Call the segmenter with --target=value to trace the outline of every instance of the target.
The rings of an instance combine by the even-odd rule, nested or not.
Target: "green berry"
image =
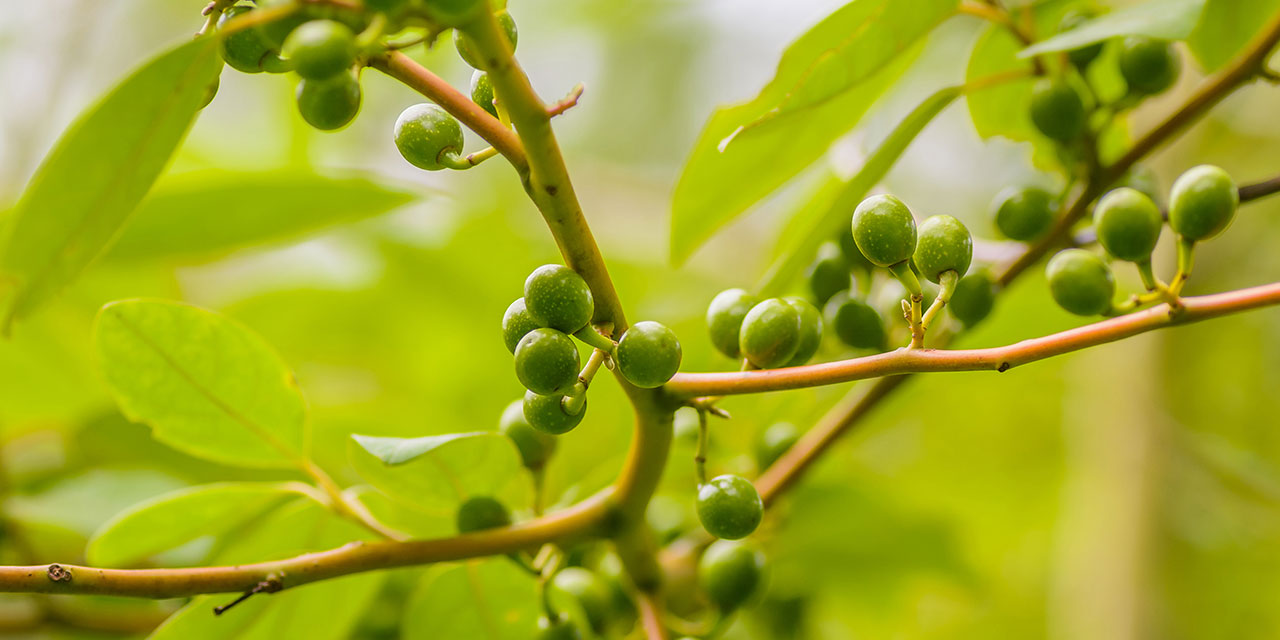
[[[514,354],[520,341],[525,335],[541,326],[527,311],[524,298],[522,297],[512,302],[504,313],[502,324],[503,340],[508,350]]]
[[[797,311],[800,317],[800,341],[795,354],[785,366],[800,366],[808,362],[817,352],[821,345],[823,333],[823,321],[821,312],[811,303],[801,298],[795,297],[789,297],[784,299],[789,304]]]
[[[957,284],[949,303],[948,308],[953,316],[968,327],[974,326],[987,317],[993,309],[997,292],[997,285],[990,273],[984,270],[980,270],[961,278]]]
[[[735,540],[745,537],[755,531],[763,517],[763,504],[754,486],[747,479],[734,475],[721,475],[700,486],[697,497],[696,508],[698,517],[704,528],[712,535],[722,539]]]
[[[1071,313],[1083,316],[1100,315],[1110,310],[1115,290],[1114,278],[1110,269],[1101,258],[1091,252],[1081,249],[1066,249],[1055,255],[1047,264],[1047,274],[1051,295],[1062,308]]]
[[[518,343],[515,353],[515,368],[517,377],[528,390],[545,395],[565,393],[576,383],[580,366],[579,354],[575,342],[562,332],[548,328],[539,328],[529,332]]]
[[[772,425],[760,433],[755,448],[755,456],[758,469],[764,469],[770,466],[799,440],[800,432],[793,423],[781,422]]]
[[[551,586],[554,591],[576,602],[582,610],[591,629],[597,633],[603,633],[613,615],[613,599],[608,587],[594,572],[580,567],[570,567],[557,572],[552,580]]]
[[[1047,137],[1060,142],[1072,141],[1079,137],[1085,130],[1087,115],[1084,103],[1080,94],[1072,84],[1064,79],[1056,78],[1045,78],[1034,84],[1030,101],[1030,113],[1032,121],[1036,128]]]
[[[815,262],[809,267],[806,275],[813,298],[820,305],[825,304],[831,297],[840,292],[850,289],[852,285],[852,278],[850,268],[839,247],[833,243],[827,243],[820,248]]]
[[[454,31],[454,44],[461,58],[470,66],[476,69],[483,69],[487,67],[481,63],[480,55],[471,39],[459,31]],[[514,20],[506,9],[495,13],[495,17],[506,38],[509,47],[514,51],[518,40],[518,32]]]
[[[920,225],[917,247],[913,258],[914,264],[923,276],[932,282],[939,283],[943,272],[954,271],[959,276],[963,276],[967,271],[972,260],[973,248],[971,235],[967,229],[958,219],[948,215],[935,215],[927,219]]]
[[[883,267],[890,267],[909,259],[916,249],[917,231],[915,221],[909,209],[899,198],[885,194],[873,196],[862,201],[856,209],[852,221],[852,234],[859,251],[873,264]]]
[[[496,118],[498,115],[497,108],[494,102],[495,96],[491,80],[486,72],[477,70],[473,73],[470,86],[470,94],[473,101],[491,115]]]
[[[710,601],[723,611],[732,611],[748,601],[762,586],[765,580],[765,556],[748,543],[722,541],[714,543],[707,548],[699,562],[698,578]]]
[[[522,400],[513,401],[504,411],[499,422],[499,430],[514,442],[525,468],[534,469],[542,468],[556,449],[557,442],[555,438],[532,427],[524,416]]]
[[[1086,69],[1102,52],[1104,43],[1098,42],[1068,52],[1068,58],[1072,65],[1081,70]],[[1059,24],[1058,33],[1064,33],[1075,29],[1090,21],[1095,16],[1092,12],[1079,9],[1073,9],[1066,12]]]
[[[448,27],[455,27],[468,22],[478,16],[481,9],[488,4],[483,0],[420,0],[428,15],[441,26]]]
[[[321,131],[333,131],[343,128],[355,118],[361,106],[362,94],[361,88],[355,74],[351,72],[344,72],[328,79],[320,80],[303,80],[298,84],[295,94],[296,102],[299,113],[307,123]]]
[[[1137,36],[1124,38],[1119,55],[1119,66],[1121,73],[1133,93],[1145,95],[1155,95],[1167,90],[1175,83],[1181,70],[1181,63],[1171,43],[1167,41]]]
[[[358,53],[354,34],[350,28],[343,24],[332,20],[312,20],[298,27],[286,38],[282,50],[284,54],[292,63],[297,74],[305,79],[318,80],[328,78],[347,70],[352,66]]]
[[[741,328],[748,312],[759,302],[758,298],[741,289],[730,289],[717,294],[710,303],[706,315],[706,320],[712,344],[718,351],[731,358],[738,358],[741,354],[739,343]]]
[[[880,316],[873,307],[846,294],[842,294],[833,298],[824,309],[827,324],[842,343],[857,349],[867,349],[882,350],[887,340],[887,334]]]
[[[678,371],[682,354],[681,345],[674,332],[662,324],[651,321],[641,321],[627,329],[619,341],[616,352],[617,365],[621,374],[633,385],[643,388],[654,388],[666,383]]]
[[[753,365],[762,369],[776,368],[786,365],[798,352],[801,340],[801,322],[800,311],[779,297],[762,301],[751,309],[744,318],[739,337],[739,351]]]
[[[1045,190],[1035,187],[1009,187],[1000,192],[992,204],[996,228],[1005,236],[1015,241],[1028,242],[1034,240],[1048,232],[1054,222],[1054,206],[1053,197]]]
[[[1170,197],[1169,223],[1173,230],[1181,236],[1193,241],[1199,241],[1209,239],[1223,232],[1232,221],[1239,203],[1239,191],[1229,174],[1217,166],[1201,165],[1184,172],[1175,182]]]
[[[484,530],[509,526],[512,522],[510,513],[502,503],[490,496],[473,496],[460,505],[456,514],[456,525],[459,533],[469,533]]]
[[[1163,221],[1160,210],[1148,196],[1132,188],[1123,187],[1109,192],[1098,202],[1094,214],[1094,223],[1099,242],[1109,254],[1118,259],[1133,262],[1147,262],[1159,239]]]
[[[463,133],[459,121],[435,104],[421,103],[406,108],[397,119],[394,128],[395,143],[402,156],[411,164],[421,169],[434,171],[446,168],[442,162],[446,154],[460,154],[463,147]]]
[[[526,419],[532,427],[544,433],[559,435],[572,430],[580,423],[586,412],[585,402],[583,409],[576,414],[568,414],[563,407],[564,395],[542,395],[529,391],[524,395],[523,406],[523,412]]]
[[[275,56],[277,50],[257,29],[244,29],[222,38],[220,44],[221,56],[228,66],[245,73],[261,73],[264,69],[264,60]],[[254,10],[252,6],[234,6],[223,12],[216,24],[220,30],[230,21]]]
[[[582,636],[579,630],[564,615],[553,621],[544,615],[538,619],[536,632],[534,636],[535,640],[582,640]]]
[[[591,319],[594,312],[594,305],[591,291],[584,279],[575,271],[563,265],[549,264],[537,268],[527,278],[524,287],[526,306],[531,316],[543,326],[553,328],[571,334],[585,327]]]

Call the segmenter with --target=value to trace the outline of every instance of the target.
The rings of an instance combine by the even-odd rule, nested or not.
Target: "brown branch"
[[[661,608],[653,594],[642,592],[637,595],[636,600],[641,629],[643,630],[646,640],[669,640],[669,635],[667,629],[663,621]]]

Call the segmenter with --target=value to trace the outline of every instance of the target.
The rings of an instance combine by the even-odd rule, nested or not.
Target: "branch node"
[[[271,575],[226,605],[215,607],[212,612],[216,615],[220,615],[235,606],[243,602],[258,593],[274,593],[280,591],[284,588],[283,581],[279,575]]]
[[[997,369],[997,373],[998,372],[1002,373],[1010,369],[1012,365],[1007,361],[1001,363]]]
[[[47,576],[51,581],[61,583],[71,582],[73,578],[71,571],[65,567],[55,563],[48,566],[47,571]]]

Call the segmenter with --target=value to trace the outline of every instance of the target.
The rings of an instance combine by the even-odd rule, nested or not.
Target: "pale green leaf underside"
[[[471,496],[486,495],[498,498],[512,508],[523,506],[530,495],[527,475],[515,447],[506,436],[496,433],[465,434],[408,439],[355,436],[349,446],[350,458],[356,470],[364,480],[386,495],[429,514],[452,518],[457,504]]]
[[[233,249],[292,239],[336,225],[379,215],[413,201],[418,195],[361,177],[329,177],[300,169],[246,172],[211,170],[161,180],[132,217],[107,255],[113,260],[168,259],[197,259]]]
[[[494,558],[438,568],[428,573],[408,601],[401,630],[403,640],[525,640],[534,637],[539,610],[534,580],[505,558]]]
[[[1121,36],[1137,35],[1169,40],[1183,40],[1190,36],[1198,21],[1207,0],[1150,0],[1141,4],[1120,9],[1101,16],[1073,30],[1057,35],[1025,48],[1018,54],[1022,59],[1041,54],[1073,50],[1089,44]]]
[[[117,515],[98,530],[89,542],[86,553],[89,563],[95,566],[124,567],[134,565],[156,554],[182,545],[201,537],[219,535],[254,517],[260,517],[263,511],[298,493],[287,484],[275,483],[241,483],[229,482],[186,488],[140,503]]]
[[[826,150],[834,139],[853,128],[869,107],[908,68],[922,37],[955,11],[956,0],[922,0],[908,3],[895,0],[855,0],[832,14],[793,43],[783,55],[774,79],[750,102],[715,111],[697,141],[675,191],[671,227],[671,261],[682,264],[714,232],[807,167]]]
[[[222,315],[180,303],[142,299],[113,302],[102,309],[96,323],[94,339],[99,360],[109,386],[124,415],[150,426],[156,439],[192,455],[228,464],[259,467],[282,467],[294,465],[306,456],[307,408],[293,376],[273,350],[262,339],[238,323]]]
[[[1206,71],[1215,71],[1224,65],[1242,50],[1249,40],[1259,32],[1267,22],[1268,18],[1280,11],[1280,0],[1208,0],[1200,21],[1188,39],[1188,46]]]
[[[0,232],[0,316],[6,327],[71,281],[105,249],[164,168],[196,117],[207,89],[222,66],[214,39],[205,38],[180,45],[151,61],[123,81],[79,118],[61,137],[37,171]]]

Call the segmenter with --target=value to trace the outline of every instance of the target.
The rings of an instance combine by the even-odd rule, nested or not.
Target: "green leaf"
[[[527,476],[515,447],[506,436],[491,431],[407,439],[354,435],[349,451],[353,465],[362,478],[386,495],[431,514],[452,518],[454,510],[460,502],[473,495],[489,495],[500,499],[511,508],[522,506],[530,496]]]
[[[38,169],[0,234],[0,323],[6,328],[75,278],[95,258],[102,253],[165,167],[196,117],[208,87],[222,67],[214,38],[201,38],[169,50],[128,77],[67,130]]]
[[[1201,19],[1188,39],[1188,44],[1193,54],[1205,69],[1210,72],[1219,69],[1239,53],[1245,46],[1263,27],[1269,18],[1280,11],[1280,0],[1208,0]]]
[[[1073,50],[1089,44],[1120,36],[1138,35],[1167,40],[1183,40],[1192,34],[1204,8],[1206,0],[1150,0],[1144,3],[1105,14],[1077,28],[1039,42],[1022,50],[1018,55],[1024,59],[1040,54]]]
[[[267,596],[250,597],[223,616],[214,616],[212,607],[227,604],[235,595],[198,596],[153,632],[150,640],[279,640],[283,638],[305,638],[309,640],[339,640],[351,637],[360,618],[373,603],[386,576],[386,572],[368,572],[297,587]],[[367,534],[308,499],[303,499],[262,519],[253,533],[244,535],[215,560],[218,564],[233,564],[283,558],[309,552],[333,548],[354,540],[367,539]]]
[[[539,612],[535,583],[530,576],[502,557],[479,561],[470,561],[464,564],[437,568],[428,573],[408,601],[402,627],[402,640],[434,640],[441,637],[456,640],[526,640],[533,637]]]
[[[799,214],[792,219],[790,226],[804,231],[787,230],[781,236],[782,245],[777,252],[781,257],[771,266],[759,288],[760,296],[773,296],[782,293],[808,263],[822,243],[834,238],[842,227],[849,224],[854,210],[864,197],[885,175],[920,132],[944,109],[963,93],[964,86],[952,86],[935,92],[914,109],[880,144],[867,158],[861,169],[847,183],[832,175],[799,210]]]
[[[113,260],[140,260],[160,258],[186,260],[201,258],[236,248],[292,239],[336,225],[383,214],[414,200],[417,195],[360,177],[331,178],[300,169],[257,172],[205,171],[162,180],[134,214],[108,255]]]
[[[308,436],[307,407],[292,374],[264,340],[228,317],[188,305],[166,301],[137,299],[110,303],[101,310],[95,326],[95,347],[108,384],[122,412],[132,420],[150,425],[156,439],[192,455],[232,465],[262,467],[288,467],[305,458]]]
[[[117,515],[98,530],[90,540],[86,554],[89,563],[95,566],[122,567],[134,565],[156,554],[205,536],[215,536],[235,528],[248,519],[260,517],[264,511],[282,503],[285,498],[297,496],[297,490],[285,483],[217,483],[178,490],[137,504]]]
[[[60,480],[36,494],[14,496],[5,501],[4,510],[7,517],[26,523],[42,523],[60,526],[88,537],[115,514],[131,505],[179,488],[182,484],[172,476],[156,471],[144,469],[94,469]]]
[[[971,119],[978,134],[985,139],[998,135],[1017,141],[1033,140],[1038,136],[1029,118],[1029,104],[1032,78],[1010,83],[966,96],[966,101]],[[1022,47],[1021,42],[1011,35],[1007,29],[1000,25],[990,25],[977,40],[966,67],[966,81],[1015,70],[1029,70],[1033,67],[1029,61],[1019,59],[1017,55]]]
[[[682,264],[714,232],[808,166],[827,149],[834,139],[854,127],[869,107],[908,67],[923,36],[955,11],[956,0],[921,0],[909,3],[892,0],[854,0],[828,17],[794,42],[783,55],[774,79],[749,103],[719,109],[708,122],[698,140],[675,190],[671,228],[671,261]]]

